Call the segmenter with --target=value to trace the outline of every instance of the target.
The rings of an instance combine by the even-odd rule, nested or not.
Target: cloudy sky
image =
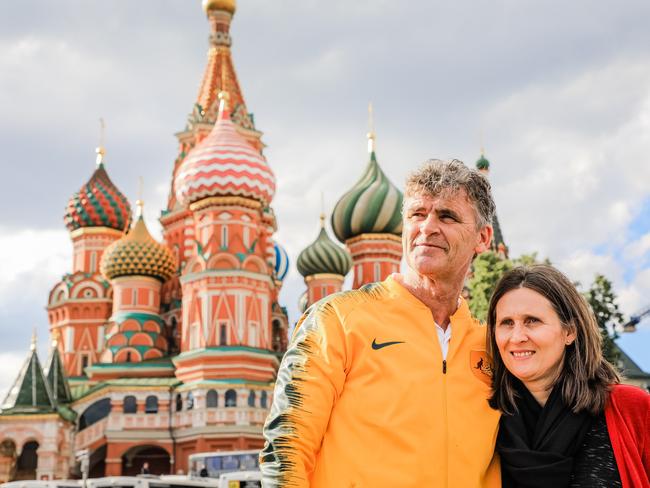
[[[317,236],[321,191],[328,209],[357,180],[366,163],[367,102],[375,105],[378,159],[389,177],[400,186],[406,173],[424,159],[457,157],[473,165],[483,144],[492,165],[491,176],[503,233],[513,256],[536,251],[587,286],[597,271],[612,279],[626,315],[650,305],[650,42],[649,2],[475,0],[471,2],[360,0],[240,0],[232,28],[234,60],[246,101],[268,146],[265,153],[277,176],[278,188],[274,204],[279,222],[278,238],[293,258]],[[48,291],[71,266],[71,245],[62,218],[66,201],[92,174],[101,116],[106,120],[107,169],[116,185],[135,201],[139,176],[144,177],[145,214],[151,229],[158,232],[157,218],[167,196],[176,148],[174,133],[182,129],[194,102],[206,59],[208,26],[198,0],[63,0],[55,1],[0,2],[0,165],[3,177],[0,205],[0,323],[4,330],[0,361],[0,394],[14,378],[28,348],[32,327],[38,329],[42,354],[46,351],[47,318],[44,310]],[[637,362],[650,371],[650,323],[620,341]],[[305,286],[293,266],[283,288],[283,300],[296,320],[296,299]]]

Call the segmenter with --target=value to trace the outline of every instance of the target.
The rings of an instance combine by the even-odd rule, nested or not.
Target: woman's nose
[[[510,339],[513,342],[519,343],[527,341],[528,338],[526,332],[525,328],[521,325],[515,325],[512,332]]]

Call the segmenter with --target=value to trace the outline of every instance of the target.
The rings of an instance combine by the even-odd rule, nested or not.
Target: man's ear
[[[479,232],[479,238],[477,244],[475,248],[475,253],[479,254],[486,251],[490,248],[490,244],[492,240],[493,234],[493,229],[492,225],[485,225]]]

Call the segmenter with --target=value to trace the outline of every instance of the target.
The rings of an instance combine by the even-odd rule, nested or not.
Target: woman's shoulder
[[[650,394],[642,389],[635,386],[622,384],[612,385],[610,393],[610,406],[620,411],[628,411],[632,410],[640,414],[647,414],[650,410]]]

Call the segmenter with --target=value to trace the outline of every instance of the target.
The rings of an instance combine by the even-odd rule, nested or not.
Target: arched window
[[[33,479],[38,465],[38,456],[37,451],[40,445],[35,441],[30,441],[25,443],[19,456],[16,463],[16,474],[22,479]],[[30,478],[25,478],[26,475]]]
[[[248,406],[251,407],[255,407],[255,402],[256,398],[255,391],[253,390],[251,390],[248,397]]]
[[[137,411],[137,404],[136,397],[131,395],[124,397],[123,402],[123,413],[136,413]]]
[[[261,393],[260,402],[261,409],[262,408],[267,408],[267,392],[263,390]]]
[[[105,418],[110,414],[111,408],[111,402],[110,398],[105,398],[95,402],[86,409],[79,419],[79,431],[80,431],[93,424]]]
[[[145,404],[145,413],[157,413],[158,411],[158,400],[157,396],[153,395],[151,395],[146,397]]]
[[[175,402],[176,410],[177,412],[182,410],[183,406],[182,396],[179,392],[176,396]]]
[[[207,392],[206,401],[206,407],[209,408],[216,408],[218,405],[218,392],[212,389]]]
[[[221,248],[225,251],[228,247],[228,226],[226,225],[222,225],[221,230]]]
[[[220,343],[219,345],[223,346],[227,345],[228,328],[228,324],[226,323],[220,323],[219,329],[220,333]]]
[[[194,406],[194,397],[192,392],[188,392],[186,400],[186,409],[188,410],[192,410]]]
[[[381,281],[381,264],[379,263],[374,263],[374,281]]]
[[[225,406],[228,407],[236,407],[237,405],[237,394],[235,390],[231,389],[230,389],[226,391],[225,398]]]

